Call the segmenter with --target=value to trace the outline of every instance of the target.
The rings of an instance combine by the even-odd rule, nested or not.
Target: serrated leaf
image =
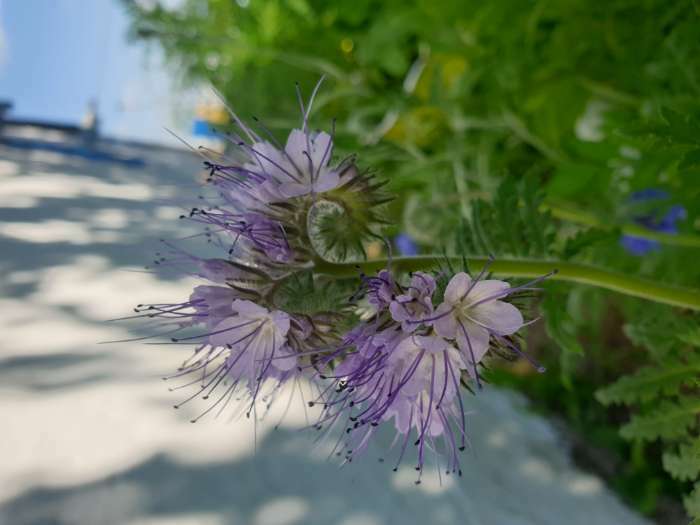
[[[667,452],[663,454],[663,466],[673,477],[682,480],[692,480],[697,478],[700,474],[700,437],[691,443],[685,443],[680,445],[677,453]]]
[[[682,437],[696,422],[697,416],[700,411],[700,399],[686,399],[677,404],[670,401],[665,401],[659,404],[652,412],[633,416],[630,422],[622,427],[620,433],[624,438],[629,439],[654,440],[658,438],[671,439]]]
[[[693,518],[697,518],[689,525],[698,525],[700,522],[700,482],[697,482],[695,485],[693,490],[688,496],[684,497],[684,505],[688,514]]]
[[[554,231],[551,217],[548,212],[541,212],[542,195],[537,185],[528,179],[517,182],[507,177],[500,185],[491,203],[480,200],[472,201],[469,222],[470,238],[467,244],[472,246],[476,253],[484,255],[489,254],[527,256],[545,256],[550,253],[554,238]]]
[[[698,354],[658,365],[650,366],[638,370],[635,374],[623,377],[615,383],[596,392],[596,398],[604,404],[646,402],[662,395],[673,395],[685,384],[693,385],[700,375],[700,352]]]

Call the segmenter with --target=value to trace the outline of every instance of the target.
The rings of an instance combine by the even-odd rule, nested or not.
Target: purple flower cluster
[[[374,235],[372,228],[381,218],[377,209],[386,199],[372,175],[358,171],[352,156],[333,163],[333,135],[308,130],[310,103],[302,108],[302,127],[291,131],[283,147],[264,129],[262,137],[231,112],[240,132],[231,134],[230,152],[215,158],[207,152],[208,181],[217,196],[215,201],[194,209],[185,217],[204,225],[207,239],[225,254],[222,258],[200,258],[166,242],[173,256],[169,260],[159,254],[158,264],[187,265],[204,283],[194,288],[188,300],[178,304],[150,304],[137,307],[137,317],[148,317],[171,337],[171,344],[194,345],[194,353],[168,379],[179,380],[174,390],[189,387],[195,391],[175,407],[199,398],[212,400],[194,421],[215,410],[221,411],[233,399],[244,399],[246,415],[254,413],[257,399],[268,403],[283,384],[302,375],[318,387],[319,397],[311,403],[322,407],[317,427],[329,432],[342,426],[344,435],[339,444],[348,461],[366,447],[381,422],[393,421],[400,449],[398,463],[404,456],[411,440],[417,448],[417,468],[421,473],[428,450],[444,452],[448,472],[459,472],[458,452],[466,447],[467,436],[461,386],[481,386],[480,365],[489,351],[510,355],[521,355],[515,333],[527,323],[511,300],[539,280],[512,289],[505,281],[483,279],[486,269],[473,280],[466,272],[436,282],[434,274],[415,271],[407,282],[387,269],[372,277],[362,276],[361,295],[365,295],[371,314],[361,321],[347,297],[329,307],[330,283],[315,271],[320,263],[329,264],[314,237],[332,235],[321,245],[342,247],[338,252],[341,258],[347,254],[347,245],[362,246],[362,235]],[[304,279],[309,280],[321,299],[303,307],[297,301],[305,294],[288,291],[290,284]]]
[[[334,389],[319,401],[325,407],[318,426],[329,428],[343,425],[345,437],[337,444],[348,461],[366,448],[371,437],[381,423],[393,420],[400,449],[397,468],[411,441],[417,448],[416,470],[422,473],[427,450],[441,451],[447,463],[446,472],[460,472],[458,453],[466,447],[465,411],[459,387],[473,381],[480,387],[479,365],[490,349],[500,353],[521,354],[514,334],[525,324],[522,314],[508,299],[533,286],[540,279],[512,289],[505,281],[482,279],[484,271],[475,279],[462,272],[453,275],[444,291],[441,304],[433,308],[437,285],[434,276],[421,272],[412,273],[409,283],[401,285],[389,270],[382,270],[376,277],[365,277],[364,288],[368,301],[375,311],[371,319],[361,323],[346,335],[337,354],[328,360],[328,376],[334,379]]]

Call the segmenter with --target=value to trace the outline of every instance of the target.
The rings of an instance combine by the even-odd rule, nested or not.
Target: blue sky
[[[35,118],[67,122],[79,122],[90,100],[97,99],[104,134],[115,136],[167,143],[173,140],[162,128],[169,127],[181,132],[189,127],[191,107],[193,103],[192,93],[184,97],[177,90],[174,72],[163,65],[158,49],[127,41],[128,20],[118,0],[0,0],[0,99],[10,99],[14,105],[12,114],[18,117]]]

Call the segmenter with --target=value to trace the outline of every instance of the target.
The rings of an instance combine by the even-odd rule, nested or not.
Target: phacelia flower
[[[499,354],[522,355],[513,334],[525,324],[522,313],[507,300],[541,279],[513,289],[504,281],[482,280],[483,272],[475,280],[462,272],[453,276],[444,292],[444,301],[433,313],[432,302],[437,284],[432,274],[414,272],[408,285],[403,285],[387,270],[382,270],[377,277],[365,278],[363,289],[376,309],[375,315],[361,323],[347,334],[336,353],[326,361],[330,370],[322,373],[334,381],[335,388],[318,399],[325,408],[317,427],[331,429],[342,425],[345,436],[338,445],[348,461],[366,448],[377,427],[384,422],[393,421],[399,448],[397,467],[411,443],[417,448],[417,470],[422,473],[427,450],[441,451],[449,472],[460,472],[458,454],[466,445],[465,411],[460,386],[470,381],[479,382],[478,365],[490,349]]]
[[[225,347],[232,350],[226,358],[227,373],[237,380],[246,379],[251,390],[256,388],[257,383],[264,377],[281,376],[296,366],[296,355],[287,345],[287,335],[290,329],[290,316],[282,311],[270,311],[250,301],[235,299],[229,307],[233,313],[215,325],[209,337],[209,344],[214,347]]]
[[[473,280],[466,273],[460,272],[453,277],[446,288],[444,296],[445,301],[438,307],[435,313],[434,329],[442,337],[456,340],[458,346],[465,356],[473,371],[488,350],[491,335],[505,336],[513,334],[523,326],[524,322],[521,312],[513,305],[501,300],[508,295],[510,284],[499,280]]]

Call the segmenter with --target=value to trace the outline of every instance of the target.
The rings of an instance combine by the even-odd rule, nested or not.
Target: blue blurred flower
[[[669,199],[669,194],[665,191],[653,188],[648,188],[633,193],[630,197],[630,204],[647,204],[646,211],[633,217],[633,221],[637,224],[655,232],[674,234],[678,232],[676,223],[686,217],[686,209],[680,205],[674,205],[667,209],[663,215],[658,215],[661,207],[653,202]],[[623,247],[631,254],[641,256],[660,248],[660,243],[655,240],[632,236],[624,235],[621,240]]]
[[[394,238],[394,243],[397,249],[401,255],[411,256],[412,255],[417,255],[419,251],[418,247],[415,241],[411,236],[406,233],[401,233]]]

